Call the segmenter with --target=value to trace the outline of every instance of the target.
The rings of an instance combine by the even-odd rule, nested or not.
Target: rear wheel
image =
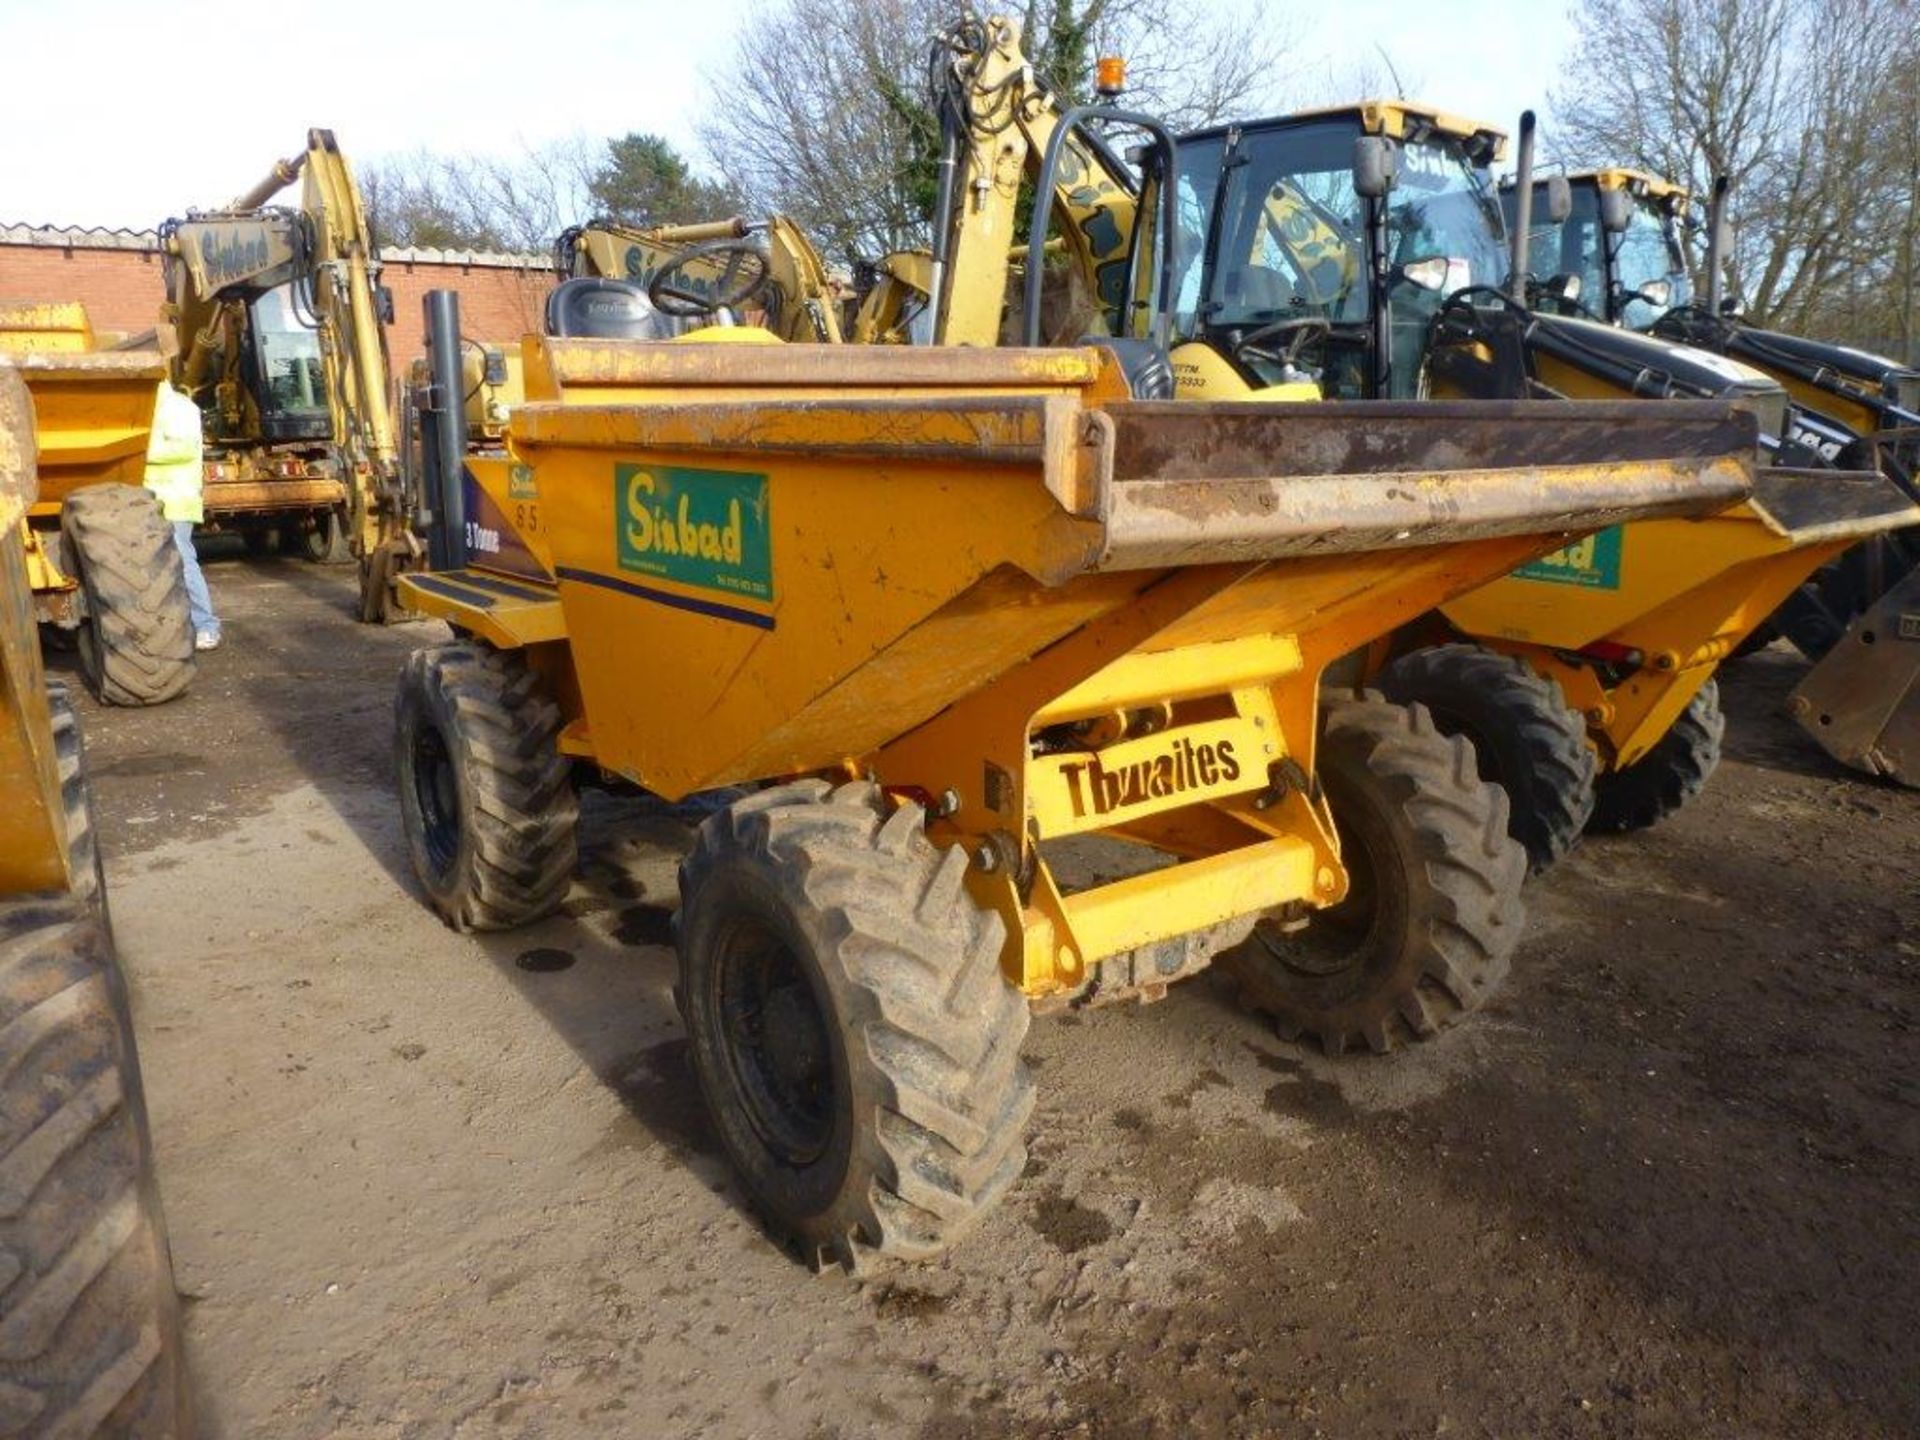
[[[761,791],[706,819],[681,873],[678,1001],[691,1038],[694,1067],[721,1139],[757,1207],[808,1262],[860,1270],[872,1255],[925,1259],[952,1244],[1005,1192],[1025,1167],[1024,1133],[1034,1096],[1019,1050],[1029,1022],[1027,1004],[999,970],[1004,923],[966,893],[967,853],[931,844],[918,806],[887,810],[876,786],[805,781]]]
[[[1375,1052],[1434,1035],[1476,1009],[1503,983],[1524,925],[1525,850],[1509,836],[1506,794],[1480,778],[1472,745],[1462,736],[1445,736],[1422,707],[1395,705],[1373,694],[1328,708],[1317,767],[1339,832],[1350,885],[1348,898],[1291,934],[1264,919],[1245,943],[1220,958],[1221,971],[1244,1005],[1270,1018],[1283,1038],[1312,1035],[1333,1055],[1363,1044]]]
[[[1641,759],[1618,771],[1602,775],[1596,785],[1596,806],[1588,829],[1597,832],[1623,832],[1648,828],[1683,808],[1701,793],[1719,763],[1726,722],[1719,703],[1717,680],[1709,679],[1664,736]]]
[[[402,813],[414,869],[434,908],[458,931],[507,929],[540,918],[561,904],[576,866],[578,803],[566,760],[557,750],[561,714],[523,658],[479,643],[454,643],[413,652],[402,673],[396,700],[396,754]]]
[[[1530,874],[1541,875],[1575,846],[1592,812],[1597,759],[1587,740],[1585,719],[1568,705],[1559,685],[1521,660],[1472,644],[1450,644],[1414,652],[1393,662],[1379,677],[1379,689],[1397,704],[1424,704],[1443,735],[1463,735],[1474,744],[1481,778],[1501,786],[1509,799],[1509,834],[1527,850]]]
[[[297,528],[294,533],[297,550],[301,557],[315,564],[343,564],[352,560],[347,541],[347,530],[339,511],[329,510],[317,512],[309,518],[311,523]]]
[[[102,484],[74,492],[62,506],[63,553],[74,567],[86,601],[87,615],[78,638],[83,678],[89,690],[105,703],[132,706],[158,704],[183,693],[195,672],[194,640],[182,562],[171,528],[150,491],[132,485]]]

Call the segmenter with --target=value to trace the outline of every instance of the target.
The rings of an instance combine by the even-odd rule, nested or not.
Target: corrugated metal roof
[[[157,253],[159,248],[157,231],[91,227],[58,227],[0,222],[0,245],[66,249],[123,250]],[[383,261],[390,264],[421,264],[487,268],[546,269],[552,264],[548,255],[387,247],[380,252]]]

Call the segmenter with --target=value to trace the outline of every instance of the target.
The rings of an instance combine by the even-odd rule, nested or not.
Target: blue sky
[[[273,160],[299,151],[309,125],[333,127],[348,155],[359,162],[420,149],[457,152],[536,145],[572,136],[652,131],[692,149],[693,120],[708,95],[702,74],[724,66],[736,27],[751,18],[755,0],[673,0],[466,0],[456,5],[357,0],[293,7],[214,0],[0,0],[0,55],[7,57],[7,116],[0,151],[0,222],[145,227],[189,207],[219,204],[264,175]],[[1341,1],[1333,6],[1263,1],[1291,42],[1275,102],[1280,110],[1339,99],[1362,72],[1385,73],[1376,46],[1384,47],[1412,95],[1511,128],[1522,106],[1544,108],[1572,31],[1559,6],[1512,0]]]

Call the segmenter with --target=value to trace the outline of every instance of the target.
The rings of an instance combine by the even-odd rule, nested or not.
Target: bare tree
[[[1912,177],[1899,177],[1896,113],[1913,88],[1897,58],[1915,54],[1916,5],[1909,0],[1588,0],[1575,15],[1581,37],[1554,98],[1559,134],[1575,163],[1637,165],[1705,192],[1717,174],[1732,180],[1731,290],[1757,320],[1803,330],[1844,319],[1866,275],[1887,269],[1886,255],[1912,227]]]
[[[932,202],[928,161],[939,141],[928,95],[928,53],[932,36],[962,13],[953,0],[775,0],[742,29],[732,62],[714,84],[718,99],[699,135],[718,169],[760,209],[791,214],[837,257],[852,260],[923,242]],[[1186,126],[1256,109],[1273,98],[1283,37],[1255,3],[1201,10],[1177,0],[1024,0],[1000,8],[1022,18],[1035,67],[1070,99],[1085,96],[1093,54],[1118,53],[1129,59],[1129,102]]]
[[[525,149],[516,155],[437,155],[425,152],[387,159],[366,167],[361,178],[376,233],[382,244],[543,254],[561,229],[586,215],[592,183],[606,163],[607,145],[576,138]]]

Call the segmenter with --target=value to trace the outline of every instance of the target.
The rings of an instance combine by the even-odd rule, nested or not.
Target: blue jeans
[[[193,540],[194,523],[190,521],[172,521],[172,528],[182,560],[192,625],[196,636],[208,634],[219,637],[221,624],[213,611],[209,589],[197,558]]]

